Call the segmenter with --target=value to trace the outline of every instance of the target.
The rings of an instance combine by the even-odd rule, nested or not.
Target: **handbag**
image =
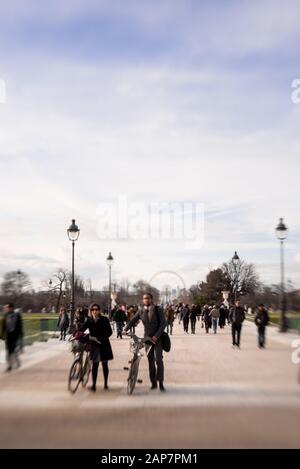
[[[163,332],[162,336],[161,337],[162,343],[162,347],[165,352],[169,352],[171,349],[171,341],[169,336],[167,332]]]
[[[167,332],[164,331],[161,336],[160,338],[161,340],[163,351],[168,352],[171,350],[171,341],[169,336]],[[156,307],[156,313],[159,320],[159,311],[157,305]]]

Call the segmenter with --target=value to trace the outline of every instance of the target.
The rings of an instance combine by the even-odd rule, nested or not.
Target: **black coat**
[[[219,310],[220,314],[219,321],[219,326],[221,327],[225,326],[226,322],[226,312],[225,308],[220,308]]]
[[[101,342],[100,349],[100,353],[101,361],[107,361],[113,359],[113,354],[109,338],[112,334],[112,330],[108,318],[104,316],[100,316],[96,321],[89,317],[80,329],[83,333],[88,328],[90,332],[90,335],[97,338]]]
[[[118,309],[114,311],[113,315],[113,319],[115,322],[124,323],[126,321],[126,317],[125,313],[122,309]]]
[[[196,307],[192,307],[190,311],[190,317],[191,321],[195,321],[197,317],[197,312]]]
[[[8,331],[7,327],[8,315],[12,313],[5,313],[2,323],[2,332],[1,334],[3,339],[4,339],[8,342],[15,342],[22,338],[23,336],[23,331],[21,315],[18,313],[14,312],[15,318],[15,325],[13,330],[9,331]]]
[[[261,311],[263,312],[258,311],[255,316],[255,323],[258,327],[263,326],[267,326],[269,322],[269,316],[267,311],[265,310]]]
[[[211,319],[210,312],[209,308],[204,308],[202,314],[202,318],[205,323],[209,325],[211,325]]]
[[[231,323],[237,324],[239,325],[243,323],[245,319],[245,314],[244,310],[241,306],[237,307],[235,305],[230,312],[229,316]]]

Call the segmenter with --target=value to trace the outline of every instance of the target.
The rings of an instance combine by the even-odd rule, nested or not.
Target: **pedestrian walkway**
[[[197,321],[196,335],[184,334],[182,326],[176,322],[172,339],[172,351],[165,356],[167,394],[149,390],[149,383],[146,357],[142,359],[140,374],[143,383],[137,385],[133,396],[126,395],[127,371],[122,370],[130,358],[128,338],[119,339],[113,338],[112,343],[115,359],[110,363],[109,392],[102,391],[100,373],[97,394],[90,394],[88,390],[80,388],[75,395],[70,395],[67,389],[67,378],[72,356],[68,351],[68,344],[51,339],[46,343],[32,346],[22,357],[23,363],[22,368],[9,374],[1,373],[0,384],[0,447],[16,447],[16,442],[23,447],[179,447],[274,447],[278,446],[289,447],[299,446],[300,422],[300,386],[297,380],[297,366],[291,362],[291,342],[297,335],[287,334],[283,337],[268,327],[266,350],[258,350],[255,326],[250,321],[244,324],[242,333],[241,350],[231,349],[231,329],[227,327],[216,334],[206,334]],[[140,326],[136,332],[143,332]]]

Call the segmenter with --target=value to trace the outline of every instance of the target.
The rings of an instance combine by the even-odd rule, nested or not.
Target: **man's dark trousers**
[[[232,341],[233,345],[235,345],[240,346],[240,339],[242,324],[234,323],[232,323]]]
[[[149,376],[152,383],[163,382],[164,380],[164,371],[163,356],[163,352],[161,340],[158,340],[158,341],[155,345],[151,346],[151,349],[148,354],[149,372]]]
[[[258,343],[259,347],[264,347],[265,345],[265,326],[260,325],[259,327],[258,325]]]

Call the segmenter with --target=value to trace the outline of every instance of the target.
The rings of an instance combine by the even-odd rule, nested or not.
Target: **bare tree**
[[[66,281],[68,273],[64,270],[63,269],[59,269],[56,273],[53,274],[54,283],[51,279],[49,284],[51,293],[52,292],[57,292],[56,308],[56,312],[58,315],[60,308],[60,307],[64,292],[64,285]]]
[[[261,286],[258,276],[256,272],[254,264],[248,263],[241,259],[236,265],[232,259],[228,262],[222,264],[222,270],[225,276],[228,280],[229,289],[232,298],[247,294],[255,293]]]

